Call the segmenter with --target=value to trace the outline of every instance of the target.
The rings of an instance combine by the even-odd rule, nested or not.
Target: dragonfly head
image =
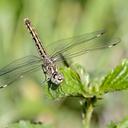
[[[51,80],[54,84],[58,85],[61,84],[64,79],[63,75],[61,74],[56,72],[56,73],[53,74]]]

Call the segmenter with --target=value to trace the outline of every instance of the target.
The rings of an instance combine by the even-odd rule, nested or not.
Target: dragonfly
[[[64,39],[56,41],[52,44],[56,44],[56,47],[53,46],[51,49],[53,49],[53,53],[51,54],[47,52],[37,33],[37,32],[33,26],[29,18],[25,18],[24,21],[25,25],[30,33],[33,39],[38,52],[38,56],[31,55],[15,60],[6,66],[1,69],[0,70],[0,88],[2,88],[6,87],[14,82],[19,78],[20,78],[24,75],[29,72],[32,72],[37,69],[39,68],[44,71],[43,72],[45,76],[45,81],[49,82],[49,81],[57,86],[58,86],[64,81],[64,77],[62,73],[60,73],[58,69],[57,62],[62,61],[63,61],[62,56],[68,59],[82,55],[90,51],[100,50],[101,49],[110,48],[116,45],[120,42],[120,39],[116,38],[110,41],[102,43],[98,41],[94,42],[96,41],[93,39],[97,39],[103,36],[105,32],[104,30],[101,30],[89,33],[84,34],[77,36]]]

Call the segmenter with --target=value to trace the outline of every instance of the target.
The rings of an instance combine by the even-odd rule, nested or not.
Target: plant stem
[[[96,98],[94,97],[92,98],[90,98],[85,101],[83,105],[83,111],[82,115],[83,119],[83,128],[90,128],[90,123],[93,111],[94,107],[94,102],[95,104]]]

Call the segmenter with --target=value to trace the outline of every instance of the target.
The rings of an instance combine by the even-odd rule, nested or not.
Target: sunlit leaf
[[[58,86],[56,85],[51,84],[51,86],[49,85],[50,86],[46,86],[44,87],[49,89],[48,90],[52,97],[53,96],[55,98],[65,97],[70,96],[76,96],[87,97],[85,96],[89,94],[86,91],[86,86],[82,84],[80,77],[74,70],[70,68],[65,67],[61,69],[61,73],[62,72],[64,76],[64,80],[62,84]]]
[[[102,92],[111,92],[115,91],[128,89],[128,60],[125,60],[113,70],[105,77],[100,86],[99,90]]]

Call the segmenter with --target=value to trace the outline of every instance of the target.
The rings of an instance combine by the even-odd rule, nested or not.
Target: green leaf
[[[64,80],[62,84],[58,86],[56,85],[51,84],[51,83],[46,86],[45,85],[45,89],[47,89],[48,94],[54,98],[60,98],[68,96],[76,96],[76,97],[80,96],[86,98],[92,97],[97,95],[98,96],[104,93],[116,91],[127,89],[128,89],[128,60],[125,60],[113,70],[107,75],[104,78],[100,84],[99,81],[92,80],[94,81],[89,81],[89,79],[86,79],[86,82],[82,82],[80,78],[80,77],[77,72],[70,68],[64,67],[60,69],[64,76]],[[87,72],[85,76],[85,77],[88,76]],[[88,84],[89,82],[90,86],[88,86]]]
[[[12,124],[11,124],[6,128],[53,128],[53,126],[49,125],[42,124],[38,123],[31,123],[28,121],[20,121],[20,122]]]
[[[126,118],[119,122],[120,123],[116,123],[112,122],[110,125],[109,124],[107,128],[128,128],[128,117],[126,117]]]
[[[99,91],[103,93],[106,92],[110,92],[122,90],[128,89],[128,60],[125,60],[113,70],[104,78],[99,88]]]
[[[52,96],[54,98],[60,98],[70,96],[78,96],[85,97],[89,95],[86,90],[86,86],[83,84],[82,83],[80,77],[77,72],[76,72],[72,69],[70,68],[64,67],[59,70],[63,73],[64,77],[64,81],[59,86],[51,84],[52,85],[49,85],[45,86],[45,89],[47,89],[51,97]]]

